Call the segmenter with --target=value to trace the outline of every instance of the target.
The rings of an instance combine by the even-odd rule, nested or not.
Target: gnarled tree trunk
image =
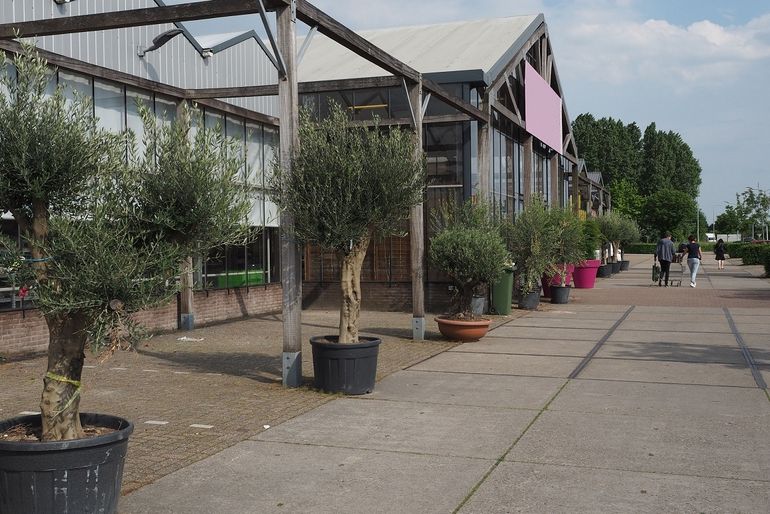
[[[350,252],[343,256],[341,271],[342,305],[340,310],[339,343],[358,343],[358,327],[360,315],[361,289],[360,280],[362,265],[365,258],[369,243],[368,235],[354,245]]]
[[[83,431],[79,420],[80,386],[81,376],[85,357],[84,353],[87,336],[85,329],[87,325],[85,317],[78,313],[71,313],[66,315],[47,319],[50,336],[47,373],[44,379],[44,389],[41,400],[42,431],[42,440],[46,441],[75,439],[83,437]]]

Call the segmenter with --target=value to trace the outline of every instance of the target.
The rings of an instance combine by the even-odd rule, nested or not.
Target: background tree
[[[0,209],[11,211],[31,249],[35,298],[49,329],[48,365],[41,402],[42,440],[76,439],[83,436],[79,415],[82,370],[87,344],[95,351],[129,345],[142,335],[131,314],[169,300],[177,291],[176,275],[180,260],[192,250],[203,251],[217,239],[214,234],[232,234],[232,225],[243,220],[246,210],[237,173],[241,163],[218,148],[212,132],[200,136],[193,147],[187,138],[173,138],[171,134],[190,134],[190,117],[183,115],[167,131],[151,125],[145,128],[149,150],[142,166],[126,162],[126,144],[133,148],[132,138],[99,130],[89,101],[76,96],[74,102],[66,101],[61,88],[47,96],[48,66],[30,47],[25,45],[23,53],[15,57],[16,78],[4,77],[7,93],[0,94]],[[210,219],[199,212],[208,201],[225,210],[217,217]],[[173,154],[178,166],[164,166],[163,153]],[[211,143],[212,151],[197,146],[201,142]],[[190,170],[207,170],[210,175],[194,173]],[[20,250],[6,246],[6,253]],[[197,220],[187,225],[182,220]]]
[[[740,233],[745,221],[737,209],[731,205],[726,205],[724,212],[717,216],[715,223],[715,232],[723,234],[734,233]]]
[[[680,191],[669,189],[664,189],[654,193],[646,198],[640,221],[643,234],[649,241],[660,237],[664,231],[671,231],[675,240],[682,240],[690,233],[690,229],[694,224],[698,211],[695,200],[688,195]]]

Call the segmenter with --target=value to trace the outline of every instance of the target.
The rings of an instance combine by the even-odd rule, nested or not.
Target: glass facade
[[[204,111],[204,128],[218,127],[238,142],[238,154],[243,163],[242,175],[251,192],[254,202],[249,218],[253,233],[248,244],[217,249],[207,259],[196,257],[195,286],[200,288],[240,287],[280,281],[277,207],[267,197],[265,189],[266,176],[277,153],[279,144],[277,127],[269,126],[206,107]],[[138,104],[143,103],[163,122],[170,122],[176,118],[177,102],[175,98],[65,70],[53,71],[47,92],[53,94],[57,84],[62,86],[65,98],[71,101],[76,95],[90,100],[100,127],[117,132],[130,129],[134,134],[136,155],[140,156],[145,152],[144,131]],[[0,276],[0,309],[19,308],[18,286],[9,282],[9,278]],[[6,213],[2,220],[2,232],[21,241],[15,221]],[[1,72],[15,74],[15,69],[11,66]],[[6,90],[0,85],[0,94],[7,94]],[[127,148],[127,158],[132,152]]]

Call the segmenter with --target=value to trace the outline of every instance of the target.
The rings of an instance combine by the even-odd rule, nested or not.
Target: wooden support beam
[[[491,192],[490,183],[492,171],[492,149],[491,140],[493,128],[490,123],[483,124],[479,123],[478,128],[477,155],[477,168],[479,184],[479,195],[482,200],[489,200],[491,197]],[[491,100],[494,90],[488,89],[482,93],[480,91],[480,108],[485,112],[490,112],[491,106]]]
[[[529,134],[526,134],[522,145],[523,147],[523,168],[522,172],[524,176],[522,182],[524,201],[525,207],[530,203],[532,198],[533,182],[533,136]]]
[[[505,117],[522,128],[524,128],[524,123],[521,118],[511,111],[506,107],[498,102],[495,102],[492,107]]]
[[[401,82],[397,77],[390,76],[368,78],[303,82],[298,84],[298,90],[299,94],[374,88],[399,86]],[[236,98],[274,96],[278,95],[278,84],[273,85],[263,85],[214,88],[190,89],[186,91],[187,98],[193,99],[216,98]]]
[[[570,195],[572,199],[572,207],[574,212],[577,213],[580,207],[579,174],[579,169],[577,164],[573,162],[572,167],[572,175]]]
[[[259,11],[257,0],[207,0],[168,6],[123,10],[93,14],[42,19],[23,22],[7,23],[0,25],[0,39],[15,39],[17,31],[20,37],[34,37],[106,30],[223,17],[251,14]],[[289,4],[289,0],[265,0],[266,9],[272,10]]]
[[[281,238],[280,242],[283,312],[283,339],[282,372],[284,387],[298,387],[302,385],[301,328],[302,286],[300,249],[292,235],[294,224],[293,218],[282,211],[280,218]],[[279,97],[281,128],[279,135],[281,166],[286,174],[291,174],[291,159],[293,150],[298,144],[298,100],[296,54],[296,19],[291,7],[283,7],[276,11],[278,48],[285,60],[286,75],[279,83]]]
[[[508,93],[511,99],[513,108],[514,108],[514,112],[519,122],[518,121],[519,126],[523,128],[524,126],[521,114],[521,110],[519,108],[517,100],[512,87],[510,83],[509,76],[506,76],[505,81],[505,85],[508,91]]]
[[[412,330],[414,340],[425,340],[425,295],[424,291],[425,271],[425,245],[424,222],[424,204],[420,203],[411,209],[410,218],[410,251],[413,313]],[[416,140],[414,152],[422,160],[423,146],[422,108],[423,96],[422,84],[420,80],[417,84],[407,85],[407,92],[414,118],[413,126]]]
[[[489,114],[462,100],[455,97],[438,84],[428,79],[423,79],[423,88],[430,92],[438,98],[459,111],[468,115],[480,122],[486,124],[490,122]]]
[[[561,207],[559,199],[560,184],[559,183],[559,154],[554,151],[549,160],[550,196],[550,201],[549,205],[552,207]]]

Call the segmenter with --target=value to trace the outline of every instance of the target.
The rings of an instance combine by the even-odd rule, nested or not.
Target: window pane
[[[256,124],[246,123],[246,163],[247,177],[246,175],[247,184],[257,187],[264,187],[263,180],[263,145],[262,126]]]
[[[244,123],[242,119],[228,114],[226,117],[225,136],[232,141],[236,147],[237,156],[240,164],[239,171],[239,177],[245,177],[245,144]]]
[[[94,104],[95,114],[99,126],[114,132],[120,132],[124,129],[125,115],[125,99],[122,87],[112,84],[94,81]]]
[[[59,83],[63,88],[64,97],[68,100],[72,101],[76,94],[83,98],[91,98],[92,92],[91,80],[89,77],[69,72],[59,71]]]
[[[144,127],[139,112],[139,104],[143,104],[151,110],[152,108],[152,97],[148,94],[135,90],[127,89],[126,94],[126,115],[127,129],[132,131],[135,135],[136,143],[136,156],[141,158],[144,154],[146,146],[144,139]]]
[[[169,98],[164,98],[156,95],[155,102],[155,110],[156,118],[160,121],[169,123],[176,119],[177,102]]]

